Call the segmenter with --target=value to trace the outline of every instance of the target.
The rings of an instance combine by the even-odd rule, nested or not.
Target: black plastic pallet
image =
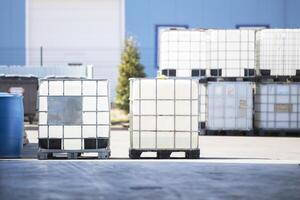
[[[242,76],[239,77],[254,77],[256,76],[256,72],[254,68],[245,68],[244,71],[244,75]],[[210,73],[211,77],[224,77],[222,71],[222,69],[218,69],[220,68],[216,69],[210,69]]]
[[[199,159],[200,157],[200,151],[199,149],[187,150],[170,150],[152,149],[130,149],[129,152],[129,158],[132,159],[142,159],[141,154],[145,152],[156,152],[156,157],[154,158],[161,159],[168,159],[172,158],[171,155],[174,152],[183,152],[185,153],[185,157],[183,158],[190,159]]]
[[[270,69],[260,69],[260,75],[257,76],[257,81],[259,82],[263,82],[263,81],[267,82],[271,81],[276,82],[290,82],[288,81],[296,82],[300,82],[300,70],[296,69],[294,75],[275,75],[277,76],[271,75],[272,73]]]
[[[271,136],[288,137],[299,137],[300,135],[300,130],[288,130],[284,129],[280,130],[272,130],[260,129],[256,129],[255,131],[255,135],[260,136]]]
[[[253,136],[255,135],[254,130],[205,130],[205,134],[204,135],[216,136],[220,135],[218,136]]]
[[[56,159],[60,158],[60,159],[64,158],[62,159],[108,159],[110,156],[110,149],[108,148],[106,148],[104,149],[83,150],[55,150],[43,149],[39,149],[37,156],[37,159],[41,160]],[[97,156],[81,156],[85,153],[97,153]]]
[[[299,137],[300,135],[300,130],[293,130],[289,131],[285,129],[286,130],[271,130],[259,129],[255,129],[250,131],[245,131],[227,130],[204,130],[204,135],[213,136],[274,136],[293,137]]]
[[[212,81],[215,82],[219,82],[217,81],[221,82],[224,81],[237,82],[242,81],[246,82],[246,81],[250,82],[254,82],[256,81],[256,77],[207,77],[206,80],[208,82]]]
[[[260,76],[256,77],[256,82],[268,82],[266,83],[271,82],[300,82],[300,76]]]

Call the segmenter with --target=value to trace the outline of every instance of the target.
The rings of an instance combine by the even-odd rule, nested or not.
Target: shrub
[[[125,46],[122,55],[121,59],[121,63],[119,67],[119,75],[117,88],[116,93],[116,105],[118,109],[124,110],[127,114],[129,111],[129,78],[136,77],[145,77],[144,69],[143,65],[140,64],[140,57],[136,42],[132,37],[130,37],[125,40]]]

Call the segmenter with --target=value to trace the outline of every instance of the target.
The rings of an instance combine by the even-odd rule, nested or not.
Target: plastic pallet
[[[253,130],[205,130],[205,134],[203,135],[217,135],[234,136],[253,136],[255,135]]]
[[[263,129],[257,129],[256,131],[255,129],[255,134],[259,136],[271,136],[288,137],[299,137],[300,135],[300,130],[289,130],[283,129],[273,130],[269,129],[271,130]]]
[[[257,77],[252,76],[254,77],[207,77],[206,79],[208,82],[211,81],[215,82],[220,81],[220,82],[225,81],[237,82],[244,81],[255,82],[256,78]]]
[[[82,155],[84,153],[97,153],[97,159],[108,159],[110,156],[110,149],[106,148],[104,149],[100,149],[88,151],[89,150],[68,150],[55,150],[43,149],[39,149],[37,156],[37,159],[40,160],[45,160],[57,158],[53,155],[56,154],[65,154],[67,155],[63,158],[70,159],[76,159],[83,158]],[[96,158],[94,157],[83,157],[86,158]]]
[[[185,154],[185,158],[188,159],[199,159],[200,157],[200,151],[199,149],[187,150],[168,150],[150,149],[130,149],[129,152],[129,158],[132,159],[141,159],[141,154],[145,152],[156,152],[157,154],[156,158],[159,159],[168,159],[172,158],[170,157],[171,153],[176,152],[184,152]]]
[[[267,83],[274,82],[298,82],[300,81],[300,77],[296,76],[260,76],[256,78],[257,83],[258,82],[263,82],[261,83],[265,82]]]

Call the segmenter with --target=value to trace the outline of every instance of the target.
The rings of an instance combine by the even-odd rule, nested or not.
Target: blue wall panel
[[[0,3],[0,65],[25,65],[25,0],[1,0]]]
[[[287,0],[285,7],[286,9],[286,27],[289,28],[300,28],[300,1],[298,0]]]
[[[141,56],[141,60],[145,67],[146,72],[148,76],[156,76],[155,61],[155,26],[159,24],[186,25],[190,27],[215,28],[234,28],[238,25],[268,25],[272,28],[295,28],[300,26],[300,12],[297,11],[300,7],[300,0],[126,0],[126,33],[136,38],[140,47]]]

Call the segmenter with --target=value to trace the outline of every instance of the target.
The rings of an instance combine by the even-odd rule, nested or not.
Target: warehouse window
[[[178,29],[187,29],[190,27],[187,25],[182,25],[166,24],[162,24],[158,25],[155,25],[155,47],[154,52],[155,50],[154,56],[155,56],[154,60],[155,58],[155,64],[154,62],[156,69],[159,69],[159,62],[158,64],[159,58],[159,40],[160,32],[164,30],[165,29],[175,28]]]

